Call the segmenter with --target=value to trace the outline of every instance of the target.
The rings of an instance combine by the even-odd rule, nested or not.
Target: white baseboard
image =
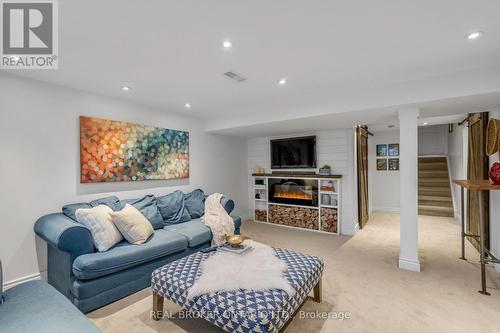
[[[39,273],[35,273],[30,275],[19,278],[12,280],[4,282],[3,285],[4,290],[14,287],[18,285],[29,281],[40,280],[41,280],[41,274]]]
[[[373,210],[373,212],[383,212],[394,213],[398,213],[400,212],[400,208],[398,207],[374,207]]]
[[[420,263],[417,259],[417,261],[408,259],[400,258],[399,259],[399,268],[402,269],[403,269],[416,272],[420,272]]]

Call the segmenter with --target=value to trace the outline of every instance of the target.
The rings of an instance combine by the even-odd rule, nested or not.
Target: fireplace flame
[[[274,196],[276,198],[297,199],[300,200],[311,200],[313,199],[311,194],[304,193],[300,192],[279,192],[281,193],[275,193]]]

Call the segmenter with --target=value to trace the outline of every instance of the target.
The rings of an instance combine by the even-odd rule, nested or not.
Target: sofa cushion
[[[147,195],[140,199],[130,199],[121,201],[123,206],[126,202],[130,204],[140,211],[148,220],[152,225],[154,229],[159,229],[163,228],[163,218],[158,209],[156,197],[152,195]]]
[[[5,303],[0,306],[0,332],[37,332],[42,333],[65,332],[94,333],[98,333],[101,331],[65,297],[50,285],[43,281],[30,281],[11,288],[5,292]]]
[[[188,239],[189,247],[194,247],[199,245],[203,243],[211,241],[212,237],[211,231],[209,227],[203,223],[202,218],[198,218],[184,223],[168,225],[163,229],[171,232],[175,232],[185,236]]]
[[[89,208],[93,208],[87,203],[74,203],[76,204],[71,204],[65,205],[62,207],[62,211],[64,215],[70,218],[75,221],[77,221],[77,219],[75,215],[76,211],[77,210],[81,208],[85,209]]]
[[[118,197],[114,196],[110,196],[108,197],[100,198],[92,201],[90,202],[89,203],[91,207],[96,207],[100,205],[105,205],[109,207],[114,211],[118,211],[122,209],[123,207]]]
[[[134,245],[127,242],[121,242],[106,252],[81,255],[74,260],[72,271],[76,278],[83,280],[93,279],[99,277],[114,273],[173,253],[184,250],[188,247],[188,238],[180,234],[161,229],[158,229],[148,241],[141,245]]]
[[[201,189],[197,189],[185,195],[185,204],[188,211],[192,219],[195,219],[203,216],[205,207],[205,194]]]
[[[188,221],[191,219],[189,213],[186,208],[184,200],[184,194],[181,190],[177,190],[167,195],[157,198],[157,202],[158,208],[163,218],[163,221],[165,225],[180,223]]]
[[[235,229],[237,229],[241,227],[241,217],[239,216],[231,216],[233,220],[235,227]]]

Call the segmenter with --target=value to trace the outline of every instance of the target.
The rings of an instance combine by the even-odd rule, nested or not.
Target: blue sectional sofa
[[[163,197],[148,196],[133,200],[120,200],[115,197],[102,198],[88,203],[71,204],[64,206],[61,213],[54,213],[41,217],[35,224],[35,233],[47,242],[48,254],[48,282],[75,304],[82,312],[86,313],[122,298],[149,286],[153,270],[175,260],[210,246],[212,237],[211,231],[202,221],[205,196],[200,189],[187,194],[177,191]],[[122,241],[106,252],[98,252],[94,247],[94,242],[89,229],[76,221],[75,209],[93,207],[100,204],[105,204],[115,210],[121,209],[126,202],[134,206],[152,223],[155,230],[153,236],[143,245],[135,245]],[[231,199],[223,197],[220,201],[229,215],[234,208],[234,203]],[[233,215],[236,235],[240,232],[241,218]]]

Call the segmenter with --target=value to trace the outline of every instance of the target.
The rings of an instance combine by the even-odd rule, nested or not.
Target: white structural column
[[[399,268],[419,272],[420,270],[420,264],[418,254],[418,123],[419,109],[407,109],[399,111],[400,129],[400,223],[400,245]]]

